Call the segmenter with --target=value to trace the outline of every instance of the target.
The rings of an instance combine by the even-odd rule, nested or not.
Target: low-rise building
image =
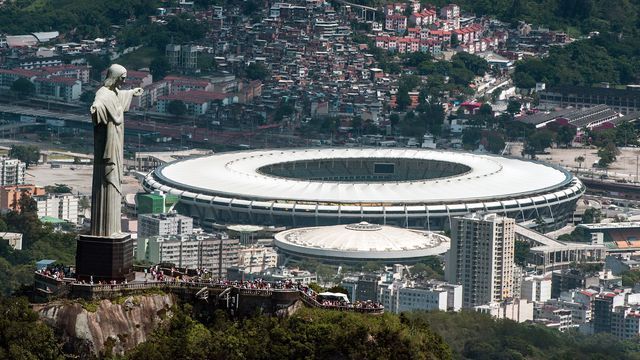
[[[251,281],[257,279],[261,279],[268,282],[289,281],[297,283],[307,284],[318,281],[317,274],[295,268],[291,269],[284,267],[279,267],[269,268],[260,272],[252,273],[247,272],[245,268],[234,266],[227,269],[227,278],[231,281]]]
[[[478,312],[488,314],[497,319],[509,319],[520,323],[533,320],[533,303],[525,299],[514,299],[512,300],[508,300],[501,302],[493,302],[486,305],[475,306],[473,309]]]
[[[39,77],[34,79],[35,91],[36,95],[63,101],[68,102],[74,101],[79,99],[82,92],[82,84],[80,80],[74,78],[64,77],[53,76],[49,77]]]
[[[388,311],[398,313],[415,310],[424,310],[459,311],[462,307],[462,286],[436,281],[418,285],[400,281],[394,281],[394,282],[380,286],[378,300]]]
[[[154,236],[147,238],[138,238],[137,247],[137,259],[148,261],[155,264],[168,263],[180,268],[193,269],[204,269],[215,278],[227,278],[227,268],[237,265],[238,257],[239,241],[215,234],[191,234],[187,235]]]
[[[148,214],[140,215],[138,219],[138,238],[145,238],[155,236],[184,235],[191,235],[193,232],[193,219],[189,217],[172,212],[174,213]]]
[[[32,198],[36,201],[38,216],[40,218],[48,217],[66,221],[76,224],[78,223],[79,207],[79,197],[71,194],[46,194],[48,195],[35,196]]]
[[[161,113],[168,113],[170,108],[169,104],[174,101],[179,101],[184,104],[189,115],[204,115],[210,107],[212,103],[218,103],[224,105],[226,105],[237,102],[237,96],[230,94],[218,93],[199,90],[191,90],[189,91],[177,92],[175,93],[159,97],[156,106],[156,110]]]
[[[619,339],[628,339],[637,338],[640,334],[640,311],[637,307],[621,306],[614,309],[611,315],[611,333]]]
[[[0,187],[0,211],[4,212],[9,211],[20,211],[20,201],[22,194],[26,194],[28,196],[40,196],[46,194],[44,188],[33,185],[15,185],[13,186],[4,186]]]
[[[22,233],[8,232],[0,232],[0,239],[1,239],[8,242],[9,246],[10,246],[15,250],[22,250],[22,239],[23,235]]]
[[[238,250],[238,267],[244,267],[249,273],[260,272],[269,268],[273,268],[277,266],[278,255],[273,247],[259,246],[252,246],[250,247],[242,248]]]
[[[535,322],[543,324],[548,327],[556,329],[562,332],[564,332],[579,325],[573,323],[572,310],[546,304],[536,309],[534,316]]]

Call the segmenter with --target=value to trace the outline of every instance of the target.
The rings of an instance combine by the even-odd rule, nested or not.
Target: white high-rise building
[[[138,218],[138,238],[145,238],[153,236],[185,235],[189,235],[193,233],[193,219],[189,217],[175,213],[167,213],[165,214],[150,214],[140,215]]]
[[[526,299],[530,301],[537,302],[545,302],[551,298],[551,280],[550,276],[536,275],[526,277],[522,280],[521,291],[521,298]]]
[[[463,285],[463,307],[468,308],[505,300],[514,297],[514,232],[515,220],[494,214],[476,214],[455,218],[452,222],[451,248],[448,254],[446,270],[446,282]]]
[[[19,160],[2,157],[0,160],[0,186],[20,185],[25,183],[25,178],[26,164]]]
[[[79,197],[71,194],[46,194],[48,195],[35,196],[32,198],[36,201],[37,207],[38,217],[51,217],[70,222],[75,224],[78,223],[79,203]]]

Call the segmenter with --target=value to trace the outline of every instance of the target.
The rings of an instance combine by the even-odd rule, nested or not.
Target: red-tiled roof
[[[79,80],[75,78],[52,76],[54,77],[43,78],[45,77],[39,77],[34,80],[34,81],[38,82],[49,83],[56,83],[60,84],[71,85],[69,86],[76,84]]]
[[[168,76],[164,78],[166,79],[165,80],[169,81],[176,85],[185,85],[199,87],[205,87],[209,85],[210,84],[208,81],[200,79],[194,78],[181,77],[173,76]]]
[[[159,97],[159,100],[180,100],[184,102],[195,103],[201,104],[206,102],[218,100],[222,100],[228,97],[228,95],[223,93],[203,91],[197,90],[193,90],[189,91],[185,91]]]

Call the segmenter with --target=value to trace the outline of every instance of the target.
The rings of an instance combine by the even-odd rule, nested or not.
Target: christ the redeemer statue
[[[94,158],[91,211],[91,235],[96,236],[110,237],[121,232],[121,211],[123,168],[124,118],[124,112],[128,111],[133,96],[142,96],[143,88],[136,88],[132,90],[120,90],[121,85],[125,82],[127,71],[122,65],[113,64],[108,68],[106,78],[103,85],[96,93],[94,102],[90,109],[94,127]]]

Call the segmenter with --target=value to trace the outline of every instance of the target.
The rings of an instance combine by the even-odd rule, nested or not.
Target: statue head
[[[118,64],[112,64],[107,70],[106,77],[104,81],[104,86],[109,87],[118,86],[123,83],[126,77],[127,73],[126,69],[122,66]]]

